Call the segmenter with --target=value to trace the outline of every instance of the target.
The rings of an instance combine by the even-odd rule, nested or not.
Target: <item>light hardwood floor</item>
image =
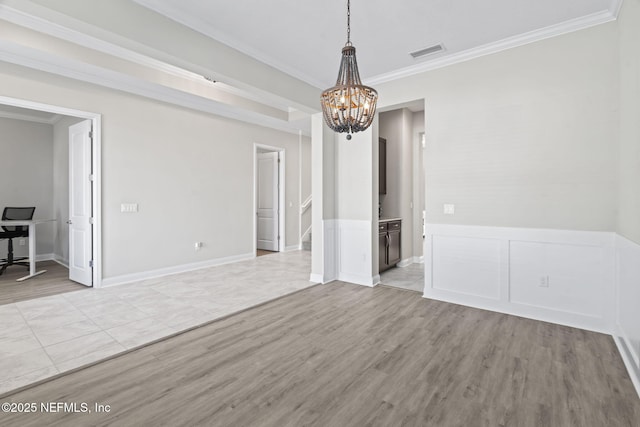
[[[421,298],[418,293],[385,287],[368,288],[336,282],[308,289],[6,397],[2,402],[60,402],[110,405],[110,413],[48,413],[24,414],[0,413],[0,426],[60,425],[283,426],[595,426],[640,426],[640,402],[610,336]]]
[[[86,287],[68,279],[69,275],[68,269],[54,261],[43,261],[37,263],[37,271],[42,270],[48,270],[44,274],[31,278],[21,282],[15,280],[28,274],[28,268],[23,266],[10,266],[0,277],[0,305],[8,304],[32,299],[85,289]]]

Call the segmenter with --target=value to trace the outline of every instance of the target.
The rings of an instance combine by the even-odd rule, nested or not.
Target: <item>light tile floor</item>
[[[424,277],[424,264],[414,263],[404,267],[398,267],[389,269],[381,274],[381,284],[394,287],[417,291],[423,293],[425,284]]]
[[[313,285],[309,280],[311,257],[309,250],[284,253],[276,253],[246,261],[124,285],[97,289],[89,289],[0,306],[0,394],[114,355],[248,308]]]

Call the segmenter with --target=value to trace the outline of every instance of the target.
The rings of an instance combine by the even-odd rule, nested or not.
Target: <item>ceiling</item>
[[[396,0],[353,0],[351,4],[351,40],[356,47],[361,75],[365,82],[379,81],[404,73],[418,72],[433,63],[469,53],[479,49],[487,53],[492,45],[504,48],[588,26],[590,22],[599,23],[603,14],[615,15],[621,0]],[[337,75],[341,50],[346,40],[346,0],[301,1],[297,0],[246,0],[233,2],[226,0],[133,0],[138,3],[317,87],[322,88],[333,85]],[[445,51],[415,59],[408,53],[441,43]]]
[[[0,0],[0,63],[8,63],[106,87],[212,114],[289,132],[311,135],[311,114],[319,113],[318,93],[335,83],[340,59],[340,52],[346,41],[346,0],[244,0],[235,2],[218,0],[126,0],[103,2],[87,2],[83,0]],[[358,50],[358,63],[364,83],[379,89],[381,83],[615,20],[623,0],[352,0],[351,39]],[[45,117],[22,111],[0,109],[0,116],[50,123],[58,119],[51,115]],[[409,53],[442,43],[444,51],[414,59]],[[422,110],[424,102],[403,105],[413,111]],[[381,112],[398,106],[380,105]]]

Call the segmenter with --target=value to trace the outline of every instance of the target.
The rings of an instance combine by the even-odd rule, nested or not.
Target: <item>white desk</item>
[[[16,280],[18,281],[22,281],[46,272],[46,270],[43,270],[36,272],[36,224],[56,221],[53,219],[36,219],[34,220],[0,220],[0,226],[28,226],[29,238],[29,275]]]

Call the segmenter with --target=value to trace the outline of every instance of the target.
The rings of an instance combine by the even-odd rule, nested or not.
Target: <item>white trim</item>
[[[102,282],[102,287],[107,287],[120,285],[150,279],[181,273],[227,264],[254,259],[256,252],[244,254],[238,255],[185,264],[168,267],[136,273],[122,275],[104,279]]]
[[[35,258],[36,260],[36,262],[44,261],[55,260],[55,255],[52,253],[48,253],[46,254],[37,254]]]
[[[32,122],[36,123],[53,125],[60,120],[61,116],[57,115],[53,115],[52,117],[48,119],[31,115],[25,114],[14,113],[6,111],[0,111],[0,118]]]
[[[308,195],[310,196],[301,204],[300,208],[300,212],[301,214],[303,213],[311,206],[312,202],[312,195]]]
[[[278,252],[286,252],[286,223],[285,219],[286,215],[286,172],[285,149],[281,147],[267,145],[254,142],[253,159],[253,210],[252,217],[254,218],[253,223],[253,252],[256,253],[257,249],[257,218],[256,214],[257,210],[257,176],[258,178],[257,163],[258,149],[262,149],[279,153],[279,159],[278,168],[279,174],[279,181],[278,185],[279,189],[279,214],[279,234],[280,238],[278,242]],[[300,248],[300,242],[297,243],[296,250]]]
[[[585,231],[517,228],[458,225],[427,224],[425,243],[425,282],[424,297],[459,304],[605,333],[613,333],[615,248],[614,233]],[[581,254],[581,250],[599,250],[602,254],[597,267],[600,272],[591,288],[585,288],[586,303],[579,306],[580,310],[573,309],[570,300],[563,305],[554,299],[540,303],[537,299],[514,300],[511,294],[513,286],[510,269],[512,265],[510,246],[514,244],[537,244],[562,245],[563,250],[570,251],[572,261]],[[467,272],[454,272],[444,264],[436,265],[437,259],[451,259],[460,255],[444,253],[439,255],[450,258],[435,258],[434,237],[451,242],[460,242],[462,238],[481,247],[492,248],[493,254]],[[473,275],[475,271],[493,273],[478,280],[471,290],[452,288],[446,283],[434,283],[434,274],[436,270],[448,277],[455,277],[459,274]],[[519,282],[520,298],[524,289],[532,289]],[[477,248],[467,253],[474,257],[480,256]],[[573,282],[562,286],[576,286]],[[459,250],[467,251],[466,244]]]
[[[312,230],[312,225],[310,225],[304,233],[303,232],[300,238],[301,244],[300,242],[301,246],[304,239],[304,238],[310,234]]]
[[[311,272],[309,281],[313,283],[316,283],[325,284],[329,282],[324,282],[323,279],[322,275],[318,274],[314,274],[312,273]]]
[[[303,134],[309,136],[310,132],[307,125],[301,126],[299,122],[291,122],[237,107],[159,84],[98,66],[85,63],[26,48],[0,39],[0,60],[76,80],[149,98],[243,122],[278,130],[288,133],[298,133],[301,129]]]
[[[69,268],[68,261],[68,260],[58,256],[59,255],[55,255],[53,259],[55,262],[68,269]]]
[[[299,131],[298,136],[298,204],[302,198],[302,133],[303,132]],[[298,212],[298,243],[297,245],[300,250],[302,249],[302,212]]]
[[[629,332],[635,334],[633,338],[638,339],[638,330],[629,325],[637,324],[640,320],[640,315],[636,314],[638,301],[631,297],[635,304],[634,308],[626,307],[627,313],[622,314],[620,291],[622,286],[626,287],[625,303],[629,298],[629,287],[635,288],[640,281],[640,268],[638,268],[638,260],[640,260],[640,245],[616,233],[615,296],[615,328],[613,337],[637,392],[640,398],[640,355],[629,336]],[[629,319],[629,310],[633,310],[635,318]],[[627,329],[631,327],[631,332]]]
[[[413,259],[413,257],[412,257],[410,258],[409,258],[399,261],[397,264],[398,267],[402,268],[406,267],[410,265],[414,262]]]
[[[439,57],[432,60],[364,79],[364,83],[373,86],[421,73],[449,66],[531,43],[584,29],[616,20],[617,13],[606,10],[536,30],[462,51]],[[614,0],[621,3],[623,0]]]
[[[289,252],[296,251],[300,250],[300,249],[299,245],[289,245],[291,246],[287,246],[284,248],[284,252]]]
[[[359,275],[342,272],[340,272],[337,280],[359,285],[370,287],[374,287],[377,283],[381,280],[379,278],[376,282],[375,277],[377,276],[371,276]]]
[[[93,287],[98,288],[102,286],[102,195],[101,191],[102,185],[101,158],[102,153],[101,146],[101,116],[100,114],[73,109],[3,96],[0,96],[0,104],[4,104],[24,108],[49,112],[61,115],[70,116],[91,120],[93,136],[92,141],[92,166],[94,178],[92,182],[92,207],[94,219],[92,237],[93,241],[92,256],[94,262],[92,282]]]
[[[629,348],[627,344],[625,339],[614,334],[613,338],[617,348],[622,358],[630,378],[632,382],[639,397],[640,397],[640,371],[637,367],[638,365],[634,363],[633,356],[633,352]]]
[[[335,242],[335,253],[337,265],[337,279],[343,281],[371,287],[377,283],[372,271],[373,264],[372,243],[371,239],[372,231],[372,221],[364,220],[355,220],[340,219],[333,220],[336,227]],[[325,235],[325,242],[327,242],[326,233]]]

